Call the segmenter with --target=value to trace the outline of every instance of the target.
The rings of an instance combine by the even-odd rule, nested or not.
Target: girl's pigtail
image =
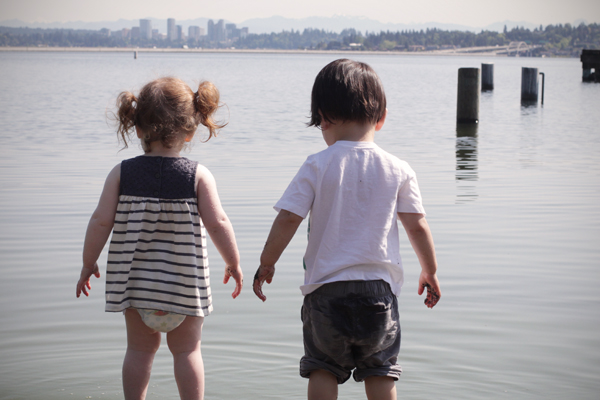
[[[135,122],[137,99],[133,93],[129,92],[122,92],[117,99],[117,117],[119,125],[117,130],[117,134],[124,144],[124,148],[128,148],[128,140],[135,126]]]
[[[227,123],[219,123],[214,120],[213,116],[219,107],[219,103],[220,97],[218,89],[211,82],[205,81],[200,84],[198,90],[195,94],[194,103],[196,109],[200,115],[200,123],[209,129],[209,136],[206,140],[208,141],[212,136],[217,136],[218,130],[227,125]]]

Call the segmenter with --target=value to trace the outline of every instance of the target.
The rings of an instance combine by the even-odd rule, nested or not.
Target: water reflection
[[[477,138],[478,124],[457,124],[456,131],[456,180],[458,189],[457,198],[457,203],[463,203],[473,201],[478,197],[475,183],[478,179],[478,161]]]
[[[538,100],[527,100],[521,99],[521,110],[524,111],[528,111],[528,109],[536,109],[538,105]]]

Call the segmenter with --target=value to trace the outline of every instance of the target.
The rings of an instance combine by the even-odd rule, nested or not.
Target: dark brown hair
[[[323,119],[328,122],[341,121],[353,121],[361,123],[375,123],[385,116],[386,104],[386,98],[383,86],[377,74],[368,64],[347,59],[338,59],[325,66],[316,77],[312,90],[311,101],[311,118],[308,126],[320,127]]]
[[[219,93],[217,89],[212,83],[205,81],[199,84],[198,91],[194,93],[190,87],[180,79],[169,77],[164,77],[150,82],[144,86],[137,97],[132,92],[122,92],[117,99],[117,114],[118,126],[117,133],[126,148],[131,135],[136,127],[146,135],[142,139],[144,143],[144,149],[148,148],[150,143],[160,140],[163,146],[170,148],[184,137],[196,131],[200,124],[208,128],[209,136],[206,140],[217,135],[218,130],[222,128],[227,124],[219,124],[212,119],[219,106]]]

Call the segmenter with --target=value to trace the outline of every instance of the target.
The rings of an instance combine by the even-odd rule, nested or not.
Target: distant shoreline
[[[201,48],[195,49],[173,48],[132,48],[88,47],[30,47],[6,46],[0,48],[0,52],[86,52],[117,53],[184,53],[191,54],[214,53],[222,53],[275,54],[345,54],[372,55],[397,55],[420,56],[436,56],[440,55],[449,56],[472,56],[474,55],[488,57],[504,57],[506,56],[487,51],[482,51],[479,47],[445,50],[415,51],[410,52],[404,51],[367,51],[323,50],[302,50],[298,49],[294,50],[278,49],[215,49]]]

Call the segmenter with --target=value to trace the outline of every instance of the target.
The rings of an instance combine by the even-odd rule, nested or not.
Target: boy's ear
[[[384,114],[380,120],[376,122],[375,131],[380,131],[383,126],[385,122],[387,115],[387,109],[386,107]]]
[[[326,120],[324,119],[322,119],[320,125],[320,127],[322,131],[327,130],[330,128],[332,124]]]
[[[318,112],[321,118],[320,126],[321,130],[326,130],[330,128],[331,124],[331,122],[327,121],[323,116],[322,112],[319,110]]]

